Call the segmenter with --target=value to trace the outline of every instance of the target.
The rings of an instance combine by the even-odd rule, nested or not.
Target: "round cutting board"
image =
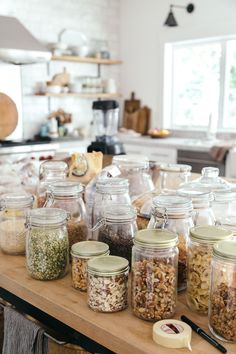
[[[18,119],[18,114],[16,105],[12,99],[7,95],[3,93],[0,92],[0,139],[3,139],[10,135],[15,129],[17,125]]]

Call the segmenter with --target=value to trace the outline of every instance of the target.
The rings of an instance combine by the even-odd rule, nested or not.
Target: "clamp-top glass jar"
[[[34,198],[31,194],[23,192],[19,193],[10,193],[2,195],[0,201],[0,247],[3,252],[9,254],[16,255],[25,253],[25,243],[26,229],[25,224],[27,211],[31,209],[33,205]]]
[[[192,166],[188,165],[180,164],[172,164],[166,163],[160,165],[160,183],[161,193],[166,194],[171,194],[175,193],[175,192],[181,184],[186,183],[188,182],[191,175]]]
[[[213,245],[222,240],[228,239],[232,237],[232,232],[226,229],[216,226],[210,225],[208,226],[203,226],[195,227],[190,230],[190,235],[188,244],[187,261],[187,303],[190,309],[203,314],[207,314],[208,310],[210,282],[211,266]]]
[[[214,335],[221,340],[223,340],[236,343],[236,327],[235,323],[236,319],[236,250],[236,241],[228,241],[222,241],[214,245],[213,250],[213,256],[211,278],[210,300],[209,311],[209,328]]]
[[[156,321],[167,318],[171,318],[175,314],[177,295],[177,274],[178,252],[177,244],[178,242],[178,236],[170,231],[164,230],[141,230],[136,233],[134,240],[134,244],[132,252],[132,280],[131,291],[132,307],[134,315],[142,319],[152,321]]]
[[[37,190],[37,202],[38,207],[43,207],[46,201],[47,197],[46,195],[48,187],[53,182],[66,179],[69,171],[67,163],[63,161],[52,160],[48,160],[41,163],[39,171],[39,182]]]
[[[152,213],[150,221],[148,225],[148,229],[167,229],[177,234],[178,234],[179,243],[178,244],[179,253],[178,270],[178,291],[184,290],[186,288],[187,268],[187,250],[187,242],[190,228],[194,226],[192,217],[193,207],[192,203],[190,199],[185,197],[174,195],[161,195],[153,198],[153,202]]]
[[[30,211],[26,221],[28,230],[27,229],[26,244],[26,263],[28,272],[33,278],[41,280],[51,280],[61,278],[66,274],[68,266],[68,257],[69,253],[68,236],[66,225],[67,219],[67,213],[61,209],[51,208],[53,209],[45,208],[40,208],[38,209],[34,209]]]
[[[47,198],[46,202],[44,206],[47,208],[59,208],[65,210],[68,214],[69,218],[68,219],[67,226],[69,241],[69,247],[71,247],[74,243],[87,240],[88,235],[87,218],[86,210],[82,195],[83,189],[84,191],[83,185],[77,182],[67,181],[60,181],[52,183],[48,187]]]

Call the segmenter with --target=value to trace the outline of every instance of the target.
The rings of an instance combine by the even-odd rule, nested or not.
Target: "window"
[[[196,41],[191,41],[166,45],[165,66],[165,95],[164,99],[165,115],[165,123],[169,121],[169,127],[173,129],[184,129],[188,128],[196,130],[206,130],[209,124],[210,118],[215,129],[219,131],[229,131],[236,130],[236,39],[228,38],[227,39]]]

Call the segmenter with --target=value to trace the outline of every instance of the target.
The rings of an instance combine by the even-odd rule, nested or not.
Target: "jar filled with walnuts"
[[[178,240],[178,235],[166,230],[150,230],[146,229],[137,232],[134,239],[134,244],[132,252],[132,266],[131,289],[131,295],[132,307],[134,315],[144,320],[155,321],[170,318],[174,315],[176,307],[177,289],[177,278],[178,250],[177,246]]]

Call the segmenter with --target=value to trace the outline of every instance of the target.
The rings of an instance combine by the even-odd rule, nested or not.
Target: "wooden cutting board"
[[[141,106],[141,102],[135,98],[135,94],[133,91],[131,94],[131,98],[129,100],[125,100],[124,103],[124,111],[127,113],[133,113],[138,110]]]
[[[10,135],[15,129],[17,125],[18,121],[18,113],[16,105],[12,99],[7,95],[3,93],[0,92],[0,139],[3,139]]]

